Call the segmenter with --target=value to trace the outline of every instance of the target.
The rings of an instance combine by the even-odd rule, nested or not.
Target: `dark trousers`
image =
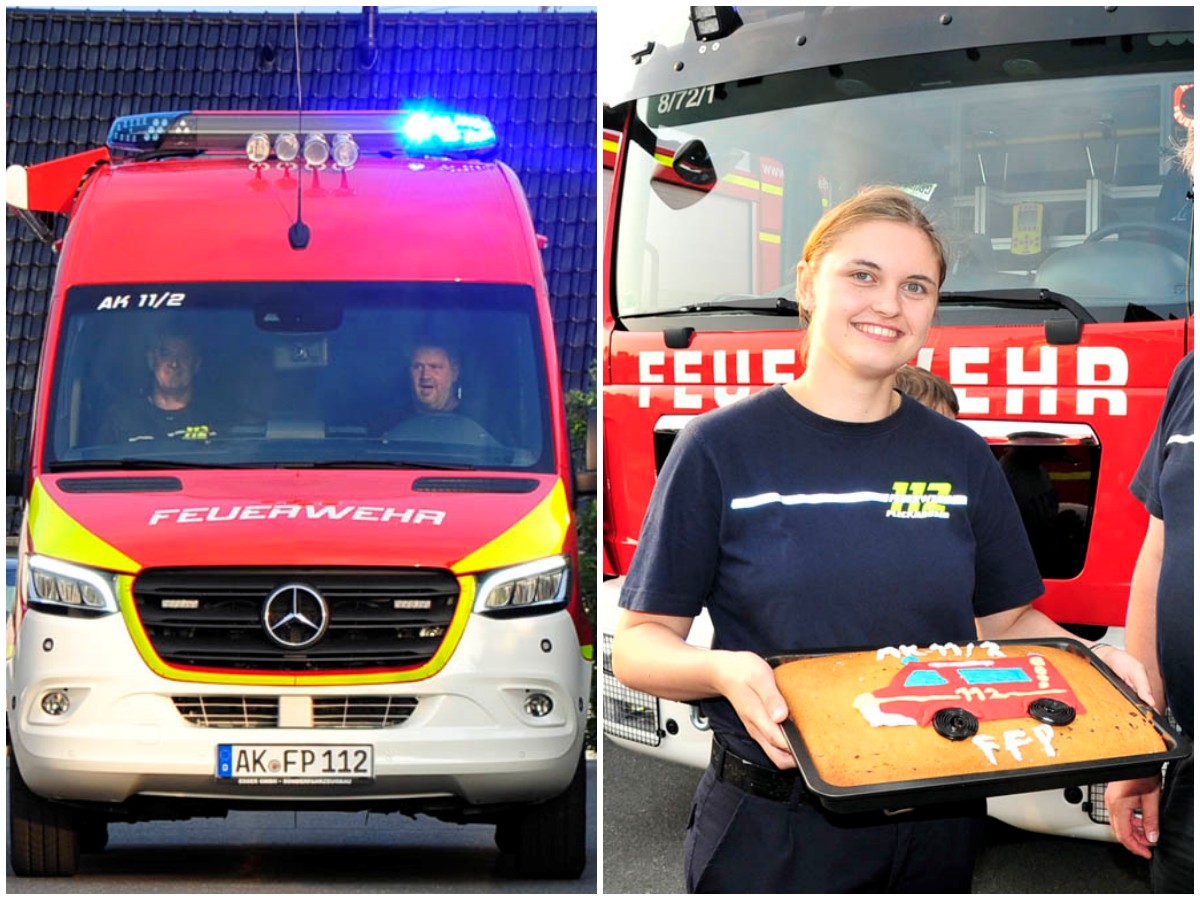
[[[711,766],[705,773],[694,797],[685,846],[686,887],[689,893],[902,892],[970,892],[975,859],[983,837],[983,803],[953,806],[960,815],[946,817],[946,807],[891,816],[882,814],[832,815],[813,803],[799,778],[792,801],[784,802],[759,798],[716,779]]]
[[[1157,893],[1194,893],[1194,793],[1193,758],[1189,757],[1172,765],[1167,774],[1160,810],[1160,839],[1152,854],[1151,869],[1152,888]]]

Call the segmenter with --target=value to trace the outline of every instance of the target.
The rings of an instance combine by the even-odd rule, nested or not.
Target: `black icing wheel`
[[[978,719],[969,711],[959,708],[947,708],[938,711],[933,717],[933,725],[938,734],[952,741],[959,741],[967,739],[973,736],[978,732],[979,724]]]
[[[1028,713],[1034,719],[1047,724],[1062,726],[1070,724],[1076,717],[1075,709],[1065,702],[1051,698],[1040,698],[1029,704]]]

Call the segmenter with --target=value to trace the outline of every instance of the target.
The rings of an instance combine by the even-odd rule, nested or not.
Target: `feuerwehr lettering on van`
[[[377,522],[386,523],[443,525],[447,513],[442,510],[349,505],[343,506],[329,506],[282,504],[260,504],[256,505],[240,505],[157,509],[151,513],[148,524],[152,526],[162,524],[195,524],[211,522],[288,519]]]

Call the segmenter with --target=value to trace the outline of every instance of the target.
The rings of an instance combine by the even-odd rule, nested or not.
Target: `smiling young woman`
[[[631,687],[674,700],[699,700],[714,734],[714,756],[697,790],[684,850],[689,892],[969,891],[984,808],[983,801],[926,807],[918,813],[841,815],[826,812],[804,787],[779,725],[788,714],[765,655],[862,647],[1066,634],[1029,605],[1044,590],[1017,508],[1002,471],[983,439],[966,427],[893,390],[897,369],[916,355],[930,328],[946,266],[941,241],[909,197],[897,189],[875,187],[829,211],[814,230],[798,268],[798,299],[808,321],[806,369],[799,379],[695,418],[679,435],[660,473],[622,594],[612,657],[615,675]],[[893,515],[891,496],[917,482],[943,486],[957,501],[921,515]],[[685,643],[693,618],[706,606],[714,626],[713,650]]]
[[[797,268],[797,296],[807,323],[805,373],[785,389],[795,400],[815,412],[845,421],[874,421],[897,410],[900,398],[891,391],[896,370],[913,357],[924,342],[936,310],[938,291],[947,270],[942,241],[905,193],[894,189],[876,188],[841,206],[822,219],[810,237]]]

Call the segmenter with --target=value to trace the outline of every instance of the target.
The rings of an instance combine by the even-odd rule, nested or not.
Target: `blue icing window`
[[[972,685],[1023,682],[1031,681],[1030,676],[1019,668],[970,668],[959,670],[959,674],[963,681]]]
[[[924,670],[919,670],[911,673],[904,683],[904,687],[915,687],[938,686],[948,684],[947,680],[934,671]]]

